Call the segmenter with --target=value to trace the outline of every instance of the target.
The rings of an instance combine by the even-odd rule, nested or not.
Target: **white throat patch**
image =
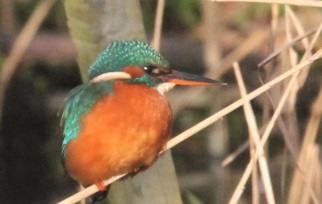
[[[159,84],[156,88],[160,94],[165,95],[163,94],[171,90],[175,85],[174,83],[161,83],[163,84]]]

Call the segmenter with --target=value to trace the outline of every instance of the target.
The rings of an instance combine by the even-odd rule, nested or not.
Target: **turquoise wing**
[[[62,116],[62,120],[64,123],[63,134],[64,138],[62,144],[61,153],[64,158],[65,153],[65,147],[72,139],[76,138],[80,131],[81,127],[81,120],[82,116],[88,112],[95,103],[103,96],[111,91],[112,82],[102,82],[104,83],[91,84],[89,83],[80,85],[72,90],[70,92],[65,100],[63,113]]]

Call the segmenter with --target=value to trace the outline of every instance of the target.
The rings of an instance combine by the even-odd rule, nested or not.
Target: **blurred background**
[[[60,113],[64,98],[71,89],[82,83],[76,59],[77,55],[75,47],[69,34],[63,1],[56,1],[35,35],[18,65],[14,70],[4,92],[0,131],[0,203],[54,203],[72,194],[77,191],[77,184],[65,173],[60,161],[60,147],[62,139],[61,117]],[[173,132],[175,136],[240,98],[240,94],[231,65],[235,61],[239,61],[248,92],[254,90],[291,67],[292,63],[286,62],[288,57],[285,53],[264,68],[256,65],[276,49],[282,47],[289,42],[286,35],[287,13],[284,6],[253,3],[218,3],[195,0],[167,0],[165,6],[160,51],[170,63],[172,68],[215,78],[228,83],[225,87],[189,88],[177,87],[167,94],[175,115]],[[171,150],[184,203],[227,203],[235,188],[249,160],[248,137],[247,124],[241,107]],[[287,199],[295,164],[295,160],[298,156],[313,104],[320,91],[322,71],[319,60],[314,63],[283,113],[281,123],[273,129],[266,150],[276,203],[284,203]],[[40,1],[20,0],[0,0],[0,70],[17,37]],[[252,105],[261,132],[274,111],[274,106],[281,97],[286,85],[282,83],[276,89],[253,100]],[[307,31],[318,26],[322,18],[322,10],[314,7],[290,7]],[[152,38],[157,1],[141,0],[142,13],[148,41]],[[250,203],[252,199],[251,181],[248,181],[240,203]],[[315,142],[319,149],[322,141],[321,125],[318,125]],[[294,46],[295,55],[302,56],[305,50],[300,42]],[[236,150],[241,152],[228,164],[223,166],[222,162]],[[321,160],[317,157],[318,172],[321,176]],[[284,144],[284,136],[289,138],[289,146]],[[316,49],[321,46],[321,38],[315,45]],[[263,192],[259,179],[259,195]],[[291,29],[295,37],[299,36]],[[261,204],[266,199],[262,196]]]

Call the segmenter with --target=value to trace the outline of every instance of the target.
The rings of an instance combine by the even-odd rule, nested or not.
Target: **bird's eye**
[[[158,76],[171,73],[171,70],[167,68],[158,67],[153,65],[146,65],[148,66],[144,66],[143,69],[146,73],[152,76]]]
[[[148,74],[152,74],[154,69],[156,69],[156,66],[150,65],[145,66],[143,67],[144,71]]]

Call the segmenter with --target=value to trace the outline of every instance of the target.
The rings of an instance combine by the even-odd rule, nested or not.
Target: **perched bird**
[[[166,84],[193,85],[202,85],[221,84],[218,81],[194,75],[176,71],[170,69],[169,64],[160,54],[145,43],[137,41],[121,41],[110,44],[97,58],[91,66],[88,73],[90,81],[75,88],[71,91],[66,99],[62,117],[64,122],[62,150],[62,155],[66,169],[73,178],[85,186],[96,184],[101,191],[105,190],[103,180],[125,173],[136,172],[153,164],[171,136],[172,122],[172,112],[163,90]]]

